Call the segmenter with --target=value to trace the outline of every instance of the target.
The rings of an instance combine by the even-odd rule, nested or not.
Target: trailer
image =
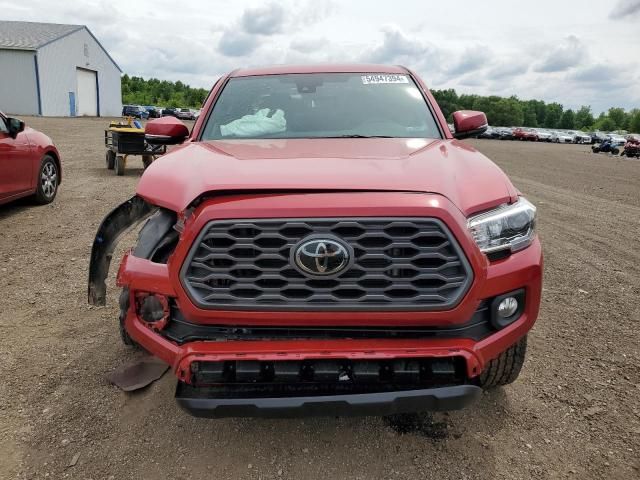
[[[144,128],[140,127],[138,122],[131,122],[130,120],[126,122],[111,122],[109,126],[104,132],[104,138],[106,150],[106,165],[107,169],[115,171],[116,175],[123,176],[124,174],[128,157],[133,156],[142,156],[143,165],[145,169],[158,157],[166,153],[166,146],[162,145],[149,145],[145,140]]]

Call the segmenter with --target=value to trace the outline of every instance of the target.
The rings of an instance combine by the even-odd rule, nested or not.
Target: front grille
[[[208,309],[293,310],[434,310],[453,308],[460,300],[472,283],[472,271],[459,245],[443,223],[433,218],[353,218],[318,219],[222,220],[209,222],[195,241],[181,271],[183,285],[196,306]],[[334,276],[323,278],[305,274],[293,264],[291,250],[307,237],[317,238],[323,235],[339,240],[348,246],[354,258],[347,268]]]

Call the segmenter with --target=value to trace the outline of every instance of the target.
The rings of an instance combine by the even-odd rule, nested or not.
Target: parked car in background
[[[478,138],[485,139],[490,139],[494,138],[495,130],[493,127],[488,126],[485,132],[484,132],[479,135],[478,134]]]
[[[160,118],[161,116],[161,112],[154,106],[144,106],[145,109],[148,113],[148,118]]]
[[[549,142],[551,141],[552,136],[551,132],[545,129],[541,129],[539,127],[536,131],[538,137],[538,141],[542,141]]]
[[[538,141],[538,135],[536,131],[532,128],[519,127],[514,129],[513,134],[514,139],[519,140],[534,141]]]
[[[194,120],[197,120],[199,118],[201,111],[201,109],[193,109],[191,110],[194,117]]]
[[[606,136],[607,135],[603,132],[597,131],[592,131],[594,132],[590,132],[591,142],[591,144],[600,143],[605,140]]]
[[[43,133],[26,126],[24,122],[16,118],[8,117],[0,111],[0,205],[24,197],[31,196],[38,204],[46,204],[51,202],[55,199],[62,177],[62,169],[60,155],[51,139]]]
[[[626,138],[623,136],[618,134],[612,133],[607,135],[607,136],[611,141],[612,145],[618,147],[624,146],[626,142]]]
[[[551,141],[555,143],[573,143],[573,136],[565,132],[561,131],[553,131],[551,137]]]
[[[88,288],[90,304],[105,305],[109,260],[122,232],[147,217],[135,248],[123,256],[116,282],[121,287],[119,324],[124,344],[137,345],[168,363],[177,378],[176,399],[182,407],[198,417],[381,414],[460,409],[479,397],[482,390],[514,382],[525,362],[527,335],[538,315],[542,285],[542,248],[536,232],[536,210],[498,166],[468,144],[461,148],[456,140],[480,135],[488,123],[482,112],[460,111],[452,113],[456,134],[452,135],[436,102],[422,81],[404,67],[357,65],[280,66],[232,72],[217,83],[202,111],[206,119],[191,130],[177,118],[150,120],[145,129],[148,143],[181,144],[144,172],[133,197],[114,210],[101,224],[93,244]]]
[[[176,111],[176,117],[183,120],[194,120],[195,118],[193,113],[191,109],[187,108],[181,108]]]
[[[170,108],[164,108],[162,111],[162,117],[170,116],[177,117],[177,109],[172,107],[168,107]]]
[[[590,134],[585,132],[580,131],[579,133],[578,131],[579,143],[584,144],[590,144],[592,140]]]
[[[583,132],[579,131],[575,131],[570,131],[566,132],[573,137],[572,138],[573,143],[580,144],[590,144],[591,142],[591,136]]]
[[[501,132],[499,128],[493,128],[491,134],[491,139],[500,139],[500,136]]]
[[[149,119],[149,112],[143,107],[139,105],[124,105],[122,111],[122,117],[130,117],[142,119]]]
[[[514,129],[510,127],[499,127],[497,130],[497,138],[501,140],[513,140],[514,138],[513,133]]]

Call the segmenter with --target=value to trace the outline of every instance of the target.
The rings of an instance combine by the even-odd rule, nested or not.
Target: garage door
[[[98,103],[97,88],[96,73],[97,72],[78,68],[77,71],[77,85],[76,108],[77,115],[82,116],[97,116],[97,101]]]

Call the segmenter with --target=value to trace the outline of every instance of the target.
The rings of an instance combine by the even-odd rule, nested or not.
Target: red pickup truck
[[[106,304],[106,276],[117,239],[124,231],[146,218],[135,247],[123,257],[117,277],[120,294],[120,332],[126,345],[138,345],[169,364],[177,377],[176,401],[192,414],[205,417],[377,414],[461,408],[476,398],[482,389],[508,384],[517,378],[525,358],[527,335],[538,315],[542,277],[542,251],[535,229],[536,211],[494,163],[460,139],[480,134],[488,123],[483,112],[455,111],[453,135],[432,95],[417,74],[403,67],[374,65],[327,65],[319,66],[285,66],[237,70],[221,78],[213,88],[192,131],[172,116],[150,121],[146,127],[147,142],[179,145],[144,171],[135,195],[104,218],[94,241],[89,276],[89,302]]]

